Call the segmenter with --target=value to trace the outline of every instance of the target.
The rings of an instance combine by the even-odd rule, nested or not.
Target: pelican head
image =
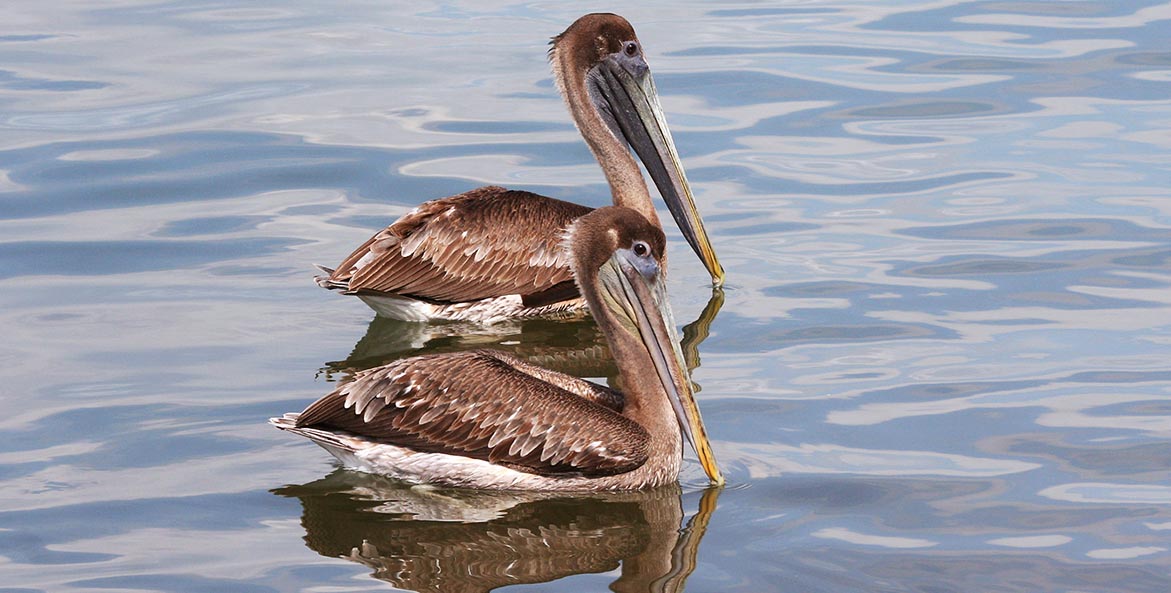
[[[716,463],[686,369],[667,295],[662,266],[666,242],[663,232],[633,210],[621,207],[605,207],[580,218],[570,229],[568,238],[575,277],[595,316],[609,340],[627,392],[627,405],[652,407],[655,402],[631,401],[635,398],[666,398],[669,402],[681,433],[692,445],[705,472],[713,484],[723,484],[724,480]]]
[[[589,14],[580,18],[553,40],[550,55],[556,81],[578,126],[610,180],[616,204],[632,207],[654,222],[658,221],[648,196],[643,204],[622,200],[623,192],[636,193],[638,187],[645,194],[645,183],[626,146],[631,147],[645,166],[687,241],[708,270],[715,285],[722,285],[725,275],[705,230],[664,116],[642,46],[629,22],[616,14]]]

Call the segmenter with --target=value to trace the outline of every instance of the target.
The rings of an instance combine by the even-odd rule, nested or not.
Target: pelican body
[[[570,227],[565,240],[575,280],[613,352],[623,392],[526,363],[510,355],[489,350],[416,356],[358,373],[353,380],[297,413],[270,420],[276,427],[310,438],[348,466],[413,482],[486,489],[561,491],[633,490],[675,483],[681,468],[683,439],[690,440],[711,482],[723,483],[687,376],[667,298],[662,270],[665,239],[662,231],[632,209],[605,206],[578,219]]]
[[[411,322],[438,319],[482,321],[575,312],[585,307],[573,281],[569,259],[561,247],[561,238],[569,224],[592,209],[524,191],[489,186],[424,203],[369,239],[334,269],[322,267],[326,275],[315,278],[319,286],[359,297],[382,316]],[[656,226],[662,227],[632,149],[643,163],[691,247],[701,259],[716,285],[722,285],[724,276],[698,212],[663,114],[641,44],[630,24],[617,14],[589,14],[578,19],[563,33],[553,39],[549,53],[554,78],[576,124],[605,173],[615,205],[634,209]]]

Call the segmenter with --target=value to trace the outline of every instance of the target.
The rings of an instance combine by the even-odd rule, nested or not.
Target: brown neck
[[[589,290],[584,292],[592,314],[607,340],[619,372],[619,386],[623,392],[625,403],[622,414],[645,428],[652,438],[651,454],[652,460],[648,460],[648,465],[667,464],[678,464],[681,455],[682,436],[674,410],[663,387],[659,382],[650,356],[641,340],[620,324],[612,312],[599,301],[596,290]]]
[[[570,52],[555,51],[551,61],[555,81],[564,98],[577,127],[603,170],[611,189],[614,205],[627,207],[637,211],[653,224],[662,228],[646,184],[638,165],[627,146],[615,136],[604,122],[591,101],[585,85],[586,74],[584,70],[574,65],[570,59],[574,54]]]

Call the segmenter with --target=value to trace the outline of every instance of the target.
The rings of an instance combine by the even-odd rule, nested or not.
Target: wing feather
[[[594,477],[623,473],[641,466],[648,457],[649,437],[645,429],[602,403],[614,403],[612,394],[595,394],[592,401],[573,392],[588,389],[589,383],[567,376],[553,383],[507,364],[511,357],[489,350],[417,356],[356,374],[354,379],[309,406],[297,419],[297,426],[341,430],[381,442],[423,451],[474,457],[532,473],[544,475],[579,475]],[[572,393],[558,384],[572,387]]]
[[[571,221],[589,212],[590,208],[526,192],[488,186],[450,197],[426,202],[368,240],[341,263],[328,278],[329,285],[345,286],[350,293],[387,293],[444,303],[466,302],[514,294],[527,295],[544,291],[572,280],[567,256],[561,246],[562,232]]]
[[[530,375],[542,381],[549,383],[576,395],[620,413],[624,407],[625,400],[622,393],[611,388],[569,375],[551,370],[534,364],[506,352],[491,350],[481,350],[482,354],[494,357],[516,370]]]

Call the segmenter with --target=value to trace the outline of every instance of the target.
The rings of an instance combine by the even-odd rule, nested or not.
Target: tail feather
[[[296,423],[299,413],[286,413],[282,417],[270,418],[269,423],[275,427],[307,438],[331,451],[335,449],[342,451],[355,451],[354,444],[345,434],[307,427],[298,427]]]
[[[314,281],[319,286],[330,290],[345,291],[349,291],[349,281],[335,280],[332,278],[335,270],[318,264],[312,264],[325,275],[314,276]]]
[[[285,413],[282,417],[270,418],[268,422],[279,429],[284,430],[288,430],[296,428],[296,421],[299,417],[300,413]]]

